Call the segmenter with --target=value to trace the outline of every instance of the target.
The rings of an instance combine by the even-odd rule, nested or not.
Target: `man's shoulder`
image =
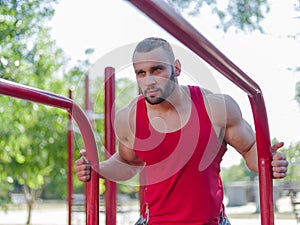
[[[128,129],[129,127],[132,128],[135,119],[136,113],[136,107],[139,97],[136,97],[128,104],[117,111],[115,119],[115,124],[117,129]]]
[[[201,88],[201,91],[204,98],[208,103],[215,104],[221,104],[219,103],[227,104],[233,101],[234,101],[232,97],[230,95],[221,93],[215,93],[207,89],[203,88]]]

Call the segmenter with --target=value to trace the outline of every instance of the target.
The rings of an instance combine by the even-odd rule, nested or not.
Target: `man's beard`
[[[150,97],[146,97],[145,93],[144,96],[144,97],[147,102],[152,105],[156,105],[161,103],[165,101],[171,94],[174,91],[175,87],[175,79],[174,70],[172,66],[172,72],[170,77],[169,82],[168,81],[164,88],[164,92],[162,89],[158,89],[162,94],[162,96],[160,97],[154,97],[153,99]]]

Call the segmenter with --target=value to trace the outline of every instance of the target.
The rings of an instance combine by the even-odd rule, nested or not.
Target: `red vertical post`
[[[272,158],[270,138],[267,115],[264,100],[261,92],[256,95],[249,96],[250,103],[252,108],[255,125],[256,133],[256,139],[258,151],[259,178],[260,187],[259,189],[260,197],[261,225],[274,225],[274,210],[273,187],[272,171],[271,164]]]
[[[72,117],[70,113],[68,115],[68,121],[67,128],[68,130],[67,134],[68,152],[68,176],[68,182],[67,180],[68,186],[68,225],[71,225],[72,223],[72,205],[73,187],[73,176],[72,172],[73,164],[72,165],[73,159],[73,136],[72,121]],[[72,99],[72,92],[73,91],[69,90],[69,98]]]
[[[107,159],[116,152],[116,139],[113,127],[115,116],[115,110],[114,106],[115,96],[115,72],[114,68],[110,67],[106,67],[105,70],[105,150],[106,148],[105,155],[106,159]],[[105,179],[105,184],[106,188],[105,193],[105,197],[106,219],[106,225],[116,225],[116,216],[117,204],[116,200],[117,192],[117,187],[116,183]]]
[[[85,96],[84,100],[85,106],[85,111],[87,115],[87,116],[89,120],[89,113],[88,115],[89,109],[89,84],[88,75],[86,75],[85,78]],[[88,207],[88,200],[87,195],[89,194],[88,191],[88,185],[89,184],[85,183],[84,188],[85,204],[85,208],[87,211]],[[88,225],[88,218],[86,214],[86,224]],[[87,213],[88,215],[88,212]]]
[[[89,77],[87,73],[85,76],[85,109],[89,114],[90,109],[91,111],[90,104],[89,89]]]
[[[91,173],[91,177],[90,181],[86,183],[85,187],[86,193],[85,198],[86,196],[86,225],[99,225],[99,174],[98,176],[99,170],[99,163],[97,150],[97,146],[94,135],[92,127],[85,113],[81,109],[78,105],[74,104],[72,108],[72,115],[74,119],[78,125],[84,140],[87,155],[87,159],[91,162],[92,168]]]
[[[142,215],[146,212],[142,211],[146,209],[143,208],[145,201],[145,188],[147,187],[145,187],[147,183],[146,180],[146,175],[144,171],[143,171],[139,174],[140,178],[139,176],[140,183],[139,190],[139,196],[140,210],[140,214]],[[139,94],[142,94],[140,88],[139,90]]]
[[[91,124],[93,128],[95,128],[95,124],[93,108],[93,102],[91,100],[90,95],[89,80],[89,76],[87,73],[85,76],[85,109],[87,116],[88,117]]]
[[[93,194],[89,193],[94,191],[95,195],[96,193],[99,200],[99,181],[98,174],[99,170],[95,169],[91,171],[93,175],[94,173],[94,182],[92,179],[88,184],[87,182],[84,188],[85,188],[86,203],[85,201],[87,213],[86,222],[87,225],[92,225],[91,222],[94,224],[94,223],[98,225],[99,223],[99,219],[98,217],[98,221],[91,221],[90,218],[94,218],[96,216],[94,215],[90,215],[90,211],[94,211],[95,208],[97,208],[97,215],[99,212],[99,201],[97,201],[97,205],[91,206],[87,204],[93,200],[89,199]],[[89,120],[89,122],[91,125],[92,128],[94,124],[93,118],[93,114],[91,105],[89,83],[89,78],[88,74],[86,74],[85,79],[85,111]],[[98,165],[95,166],[98,168]]]

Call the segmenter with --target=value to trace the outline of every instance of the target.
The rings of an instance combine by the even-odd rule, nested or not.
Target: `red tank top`
[[[221,143],[213,129],[211,122],[206,111],[201,91],[199,87],[189,86],[190,93],[192,101],[191,113],[188,122],[180,129],[176,131],[167,133],[160,133],[151,126],[148,116],[144,98],[140,96],[137,102],[136,125],[136,138],[134,144],[134,149],[136,153],[146,164],[141,174],[143,180],[141,185],[145,185],[144,202],[148,207],[150,216],[149,225],[174,225],[178,224],[185,225],[200,225],[202,224],[213,225],[217,224],[217,219],[222,208],[223,194],[223,187],[220,175],[220,163],[227,148],[225,144]]]

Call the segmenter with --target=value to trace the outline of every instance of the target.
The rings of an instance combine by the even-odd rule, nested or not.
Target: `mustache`
[[[160,88],[153,87],[149,87],[145,89],[144,91],[145,95],[148,91],[162,91],[162,89]]]

